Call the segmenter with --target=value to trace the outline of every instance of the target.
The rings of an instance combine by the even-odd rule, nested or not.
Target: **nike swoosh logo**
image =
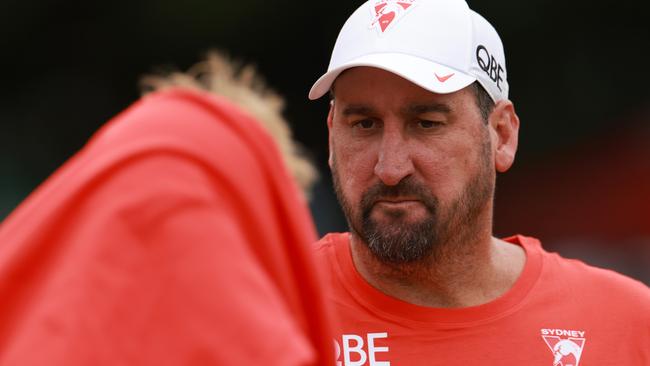
[[[448,75],[444,76],[438,76],[435,72],[434,74],[439,82],[443,83],[447,81],[450,78],[456,74],[454,73],[452,73]]]

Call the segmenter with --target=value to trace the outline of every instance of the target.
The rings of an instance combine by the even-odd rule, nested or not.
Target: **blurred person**
[[[282,99],[264,86],[251,67],[240,67],[215,53],[188,72],[146,77],[144,83],[150,93],[103,126],[86,146],[43,183],[0,225],[0,365],[310,365],[333,364],[332,345],[328,320],[310,247],[317,238],[305,201],[294,178],[306,192],[315,179],[315,171],[291,137],[289,127],[281,117]]]
[[[320,240],[318,254],[328,267],[328,298],[340,320],[335,329],[336,355],[339,366],[437,365],[650,365],[650,291],[644,284],[611,271],[596,268],[545,251],[537,239],[520,235],[500,240],[492,235],[493,207],[496,173],[507,171],[513,163],[518,143],[519,119],[507,94],[509,89],[503,45],[494,27],[462,0],[368,0],[350,16],[338,35],[327,72],[313,85],[309,97],[314,100],[330,92],[331,100],[327,119],[330,153],[329,162],[337,195],[349,225],[350,233],[332,233]]]

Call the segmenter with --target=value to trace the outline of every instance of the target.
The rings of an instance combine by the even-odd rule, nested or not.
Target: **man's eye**
[[[365,120],[361,120],[355,123],[355,126],[362,129],[370,129],[376,126],[376,122],[370,119],[363,119]]]
[[[419,120],[417,123],[419,127],[420,127],[424,129],[429,129],[437,127],[443,124],[441,122],[426,120]]]

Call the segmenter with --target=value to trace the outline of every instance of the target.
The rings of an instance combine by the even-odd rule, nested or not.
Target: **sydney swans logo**
[[[417,0],[378,0],[371,8],[373,19],[370,25],[370,28],[376,28],[383,34],[394,22],[398,20],[415,4]]]
[[[586,340],[585,335],[585,331],[568,330],[560,329],[541,329],[541,335],[550,350],[553,354],[553,366],[579,366],[580,360]]]

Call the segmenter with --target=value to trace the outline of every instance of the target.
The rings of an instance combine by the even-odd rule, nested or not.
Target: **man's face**
[[[459,239],[473,239],[484,225],[477,225],[485,220],[490,220],[495,174],[493,154],[489,128],[482,119],[476,103],[474,91],[468,88],[449,94],[434,94],[394,74],[376,68],[358,67],[349,70],[338,77],[334,86],[334,101],[328,118],[330,151],[330,164],[337,194],[352,231],[360,236],[377,258],[388,263],[408,263],[417,261],[435,253],[436,248]]]

